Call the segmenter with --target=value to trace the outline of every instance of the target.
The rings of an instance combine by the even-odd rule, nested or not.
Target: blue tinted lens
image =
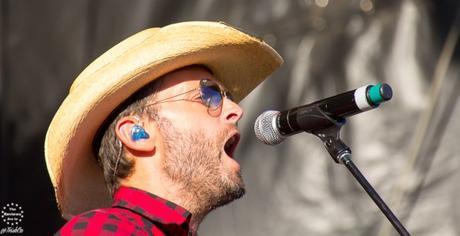
[[[205,83],[209,80],[203,80],[203,82],[201,85],[201,98],[204,103],[211,109],[214,110],[220,107],[222,103],[222,96],[219,87],[216,85],[211,86]]]

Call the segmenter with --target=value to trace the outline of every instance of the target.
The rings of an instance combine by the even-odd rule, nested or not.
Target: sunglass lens
[[[222,96],[220,91],[217,85],[212,86],[204,83],[201,86],[201,97],[203,101],[210,109],[214,110],[220,107],[222,102]]]

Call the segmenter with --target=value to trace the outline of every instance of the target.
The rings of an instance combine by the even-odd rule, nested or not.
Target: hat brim
[[[136,34],[123,41],[105,53],[88,66],[75,80],[68,95],[60,106],[49,127],[45,142],[45,157],[48,170],[56,195],[58,205],[64,218],[69,218],[84,211],[107,206],[112,202],[105,183],[102,171],[98,165],[92,147],[93,138],[103,122],[118,105],[143,86],[167,73],[188,65],[199,64],[204,65],[210,69],[218,80],[233,94],[235,100],[239,102],[251,91],[277,68],[281,65],[282,59],[271,47],[262,41],[222,23],[212,22],[187,22],[174,24],[161,28],[152,28]]]

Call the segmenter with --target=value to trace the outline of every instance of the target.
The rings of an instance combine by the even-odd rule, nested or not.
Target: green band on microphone
[[[382,84],[380,83],[373,86],[369,89],[368,95],[371,103],[375,105],[379,105],[381,103],[385,100],[381,93],[381,90]]]

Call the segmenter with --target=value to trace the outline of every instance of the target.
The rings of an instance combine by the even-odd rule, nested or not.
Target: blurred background
[[[285,58],[285,64],[241,103],[246,112],[240,124],[243,135],[236,156],[242,167],[248,191],[244,198],[211,213],[200,226],[199,235],[397,235],[388,221],[344,167],[333,162],[318,139],[308,134],[299,134],[274,147],[263,145],[256,140],[252,126],[257,116],[266,109],[284,110],[366,85],[385,81],[393,87],[394,98],[378,109],[352,117],[342,131],[342,137],[352,149],[355,163],[410,232],[414,235],[460,235],[460,143],[457,136],[460,132],[460,74],[458,38],[460,22],[458,17],[460,2],[453,0],[347,0],[268,0],[264,1],[248,0],[223,1],[211,0],[180,1],[164,0],[58,0],[27,1],[23,0],[0,0],[0,111],[1,117],[0,208],[11,202],[22,206],[24,217],[21,223],[25,235],[51,235],[66,223],[60,218],[44,161],[43,146],[45,133],[54,114],[65,97],[72,82],[89,63],[118,42],[140,30],[181,21],[198,20],[223,21],[263,38]],[[0,229],[7,226],[0,220]]]

